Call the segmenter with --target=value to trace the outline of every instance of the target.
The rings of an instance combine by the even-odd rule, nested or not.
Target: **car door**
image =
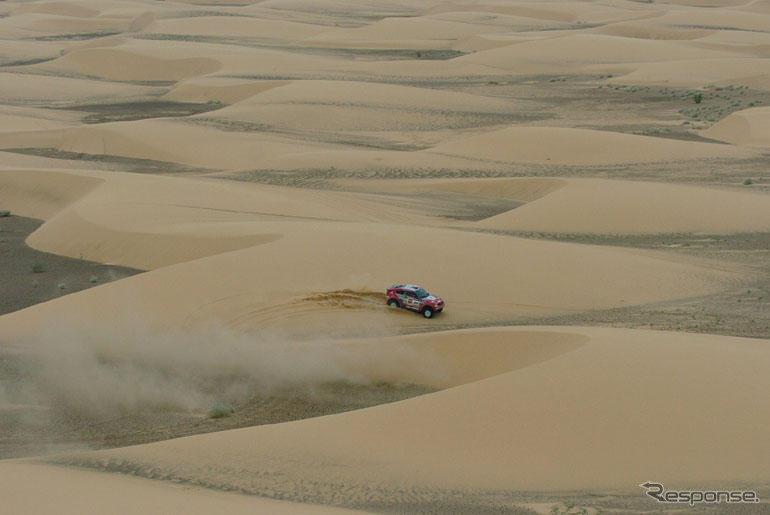
[[[406,307],[413,310],[418,310],[419,308],[420,302],[415,293],[411,291],[406,291]]]
[[[409,292],[405,290],[397,290],[396,292],[396,296],[397,296],[400,302],[402,307],[404,307],[409,308],[409,298],[408,294]]]

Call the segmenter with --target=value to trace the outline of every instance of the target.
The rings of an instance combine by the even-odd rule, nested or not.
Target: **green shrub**
[[[744,185],[749,185],[753,184],[753,180],[750,178],[746,178],[743,182]]]
[[[45,266],[41,263],[33,263],[31,266],[31,271],[34,273],[41,273],[45,271]]]
[[[98,277],[96,275],[92,275],[89,280],[89,282],[93,284],[94,283],[98,282]]]
[[[8,210],[0,210],[0,217],[6,217],[10,216],[10,211]]]
[[[699,105],[702,101],[702,97],[703,99],[702,93],[698,92],[693,95],[694,102]]]
[[[216,419],[230,416],[234,411],[233,407],[227,404],[215,403],[209,409],[207,413],[208,418]]]

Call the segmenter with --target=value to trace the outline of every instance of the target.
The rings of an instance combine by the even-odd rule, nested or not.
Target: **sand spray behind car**
[[[264,395],[285,387],[311,389],[316,385],[333,382],[365,384],[397,377],[402,370],[415,367],[442,374],[440,363],[430,351],[392,342],[380,344],[377,339],[354,345],[322,339],[293,339],[274,330],[242,335],[217,326],[200,327],[193,330],[164,332],[144,327],[135,320],[126,320],[85,327],[55,324],[32,338],[10,344],[20,352],[10,355],[7,350],[3,361],[10,363],[12,379],[0,382],[0,407],[18,405],[64,410],[86,417],[116,416],[143,410],[204,410],[214,402],[236,402],[250,395]]]

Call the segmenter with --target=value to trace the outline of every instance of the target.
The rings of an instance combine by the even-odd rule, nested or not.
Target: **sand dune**
[[[89,18],[100,16],[131,17],[137,12],[147,12],[148,8],[146,2],[127,0],[100,0],[82,1],[74,0],[70,1],[49,1],[26,3],[16,6],[13,10],[14,15],[22,13],[37,13],[48,14],[66,17]]]
[[[706,45],[711,48],[738,51],[757,56],[766,57],[770,56],[770,34],[734,30],[734,31],[721,30],[719,31],[713,31],[710,35],[698,38],[698,43]]]
[[[8,44],[4,44],[0,52],[0,65],[6,66],[23,65],[58,58],[61,54],[63,45],[58,42],[36,41],[9,41]]]
[[[213,59],[201,58],[164,59],[132,53],[117,49],[107,49],[94,48],[72,51],[49,64],[49,68],[76,72],[83,75],[99,77],[116,81],[177,81],[189,77],[208,74],[218,70],[222,65]]]
[[[422,88],[341,81],[309,81],[305,80],[269,89],[234,105],[211,113],[205,113],[195,118],[216,119],[219,125],[238,127],[241,122],[258,130],[273,131],[305,139],[318,139],[336,143],[384,148],[407,149],[423,148],[442,139],[440,134],[428,140],[414,135],[412,131],[423,132],[498,124],[517,117],[517,108],[513,102],[459,93],[443,92]]]
[[[75,154],[107,155],[163,161],[183,161],[177,154],[169,152],[157,144],[153,145],[132,138],[101,125],[97,128],[85,127],[69,128],[44,131],[33,131],[4,135],[0,140],[0,144],[4,148],[31,148],[54,149]]]
[[[664,26],[690,28],[690,27],[711,29],[755,31],[764,32],[770,24],[770,16],[763,14],[744,12],[734,9],[688,9],[684,10],[673,10],[660,17],[656,18],[656,23]]]
[[[704,135],[711,138],[739,145],[749,145],[766,146],[770,145],[770,107],[759,107],[740,111],[732,114],[705,131]]]
[[[208,36],[216,39],[228,39],[241,38],[278,43],[294,42],[311,37],[328,29],[326,28],[309,24],[275,20],[240,17],[206,16],[198,17],[157,20],[143,29],[145,33],[171,35],[182,35],[191,39],[197,36]]]
[[[578,34],[537,40],[480,52],[459,58],[458,60],[521,73],[557,73],[571,70],[580,71],[580,67],[595,64],[618,63],[655,62],[726,57],[730,54],[694,47],[685,42],[673,41],[645,41],[633,38],[599,35]]]
[[[25,13],[37,13],[52,14],[61,16],[76,17],[93,17],[99,14],[101,10],[88,7],[82,2],[47,2],[41,3],[22,5],[14,9],[14,15]]]
[[[745,85],[753,88],[765,90],[770,89],[770,68],[766,59],[745,57],[729,59],[710,59],[656,63],[641,63],[622,69],[623,76],[612,78],[612,82],[630,84],[653,84],[677,87],[701,87],[714,84],[721,85],[731,84],[738,85]]]
[[[608,233],[612,234],[689,232],[717,234],[762,231],[770,231],[770,199],[764,194],[736,192],[687,186],[593,179],[570,179],[565,186],[521,207],[479,222],[481,227],[509,230],[590,233]]]
[[[768,336],[768,133],[770,92],[770,0],[573,1],[491,0],[8,0],[0,3],[0,244],[2,252],[0,342],[0,456],[50,455],[0,462],[0,508],[14,512],[196,512],[335,513],[350,508],[379,512],[430,513],[654,511],[665,507],[645,498],[638,485],[649,479],[677,488],[768,488],[770,356],[766,341],[730,335]],[[431,319],[385,305],[385,287],[413,281],[445,299],[448,307]]]
[[[10,338],[19,327],[38,328],[43,321],[64,316],[77,326],[88,326],[93,314],[118,320],[129,311],[152,327],[191,328],[217,323],[238,332],[268,331],[301,336],[367,333],[378,328],[413,326],[422,320],[407,312],[387,310],[383,304],[331,305],[303,299],[321,293],[350,289],[377,292],[398,277],[418,277],[430,289],[450,300],[454,308],[441,315],[441,324],[485,324],[518,317],[569,313],[707,294],[729,286],[742,277],[737,273],[681,258],[677,260],[628,250],[501,237],[493,235],[382,224],[303,222],[264,222],[241,223],[242,229],[256,235],[283,235],[271,242],[160,269],[2,317],[2,329]],[[65,253],[78,253],[87,258],[133,266],[162,263],[167,247],[159,254],[157,239],[143,239],[141,234],[125,232],[114,239],[92,241],[79,225],[59,234],[72,237],[52,240]],[[436,255],[434,259],[405,263],[402,258],[404,248],[421,255]],[[33,237],[30,242],[40,248],[42,242]],[[228,224],[219,224],[220,230],[227,230]],[[57,246],[41,248],[57,252]]]
[[[397,109],[432,110],[449,110],[466,111],[474,113],[483,112],[512,112],[516,109],[513,104],[506,100],[484,97],[470,94],[440,91],[433,89],[385,84],[377,84],[347,81],[296,81],[284,86],[262,92],[240,106],[245,107],[252,103],[279,104],[285,103],[358,105]]]
[[[327,145],[310,141],[298,142],[285,137],[255,132],[231,132],[168,120],[142,120],[142,121],[100,125],[96,127],[83,127],[0,135],[0,148],[52,148],[67,152],[120,157],[134,159],[145,159],[213,169],[249,169],[266,157],[274,158],[283,154],[299,153],[327,149]]]
[[[59,111],[52,112],[48,109],[35,108],[11,106],[3,106],[0,110],[0,132],[7,133],[27,131],[47,130],[61,128],[76,125],[79,121],[79,116],[71,112]]]
[[[744,11],[753,12],[757,12],[765,14],[770,14],[770,3],[766,0],[757,0],[743,5],[740,9]]]
[[[533,36],[529,32],[555,30],[561,28],[566,29],[572,25],[569,21],[560,21],[501,13],[496,11],[491,15],[491,10],[495,7],[488,5],[466,6],[457,6],[453,9],[450,4],[427,10],[430,14],[424,17],[427,20],[439,20],[457,23],[472,24],[479,26],[476,31],[478,36],[486,39],[511,38],[517,36],[526,39]],[[466,41],[472,39],[469,35],[460,39]],[[481,30],[482,27],[488,27],[488,30]],[[440,11],[443,7],[447,11]],[[502,12],[504,7],[500,6]]]
[[[61,77],[46,77],[45,81],[41,81],[39,76],[7,73],[0,73],[0,79],[4,83],[0,96],[5,104],[30,104],[38,106],[46,106],[95,101],[108,101],[117,97],[127,100],[145,97],[153,92],[153,88],[127,84],[116,84]]]
[[[738,150],[724,145],[678,141],[667,139],[583,129],[539,127],[511,127],[456,141],[448,142],[435,147],[429,152],[493,161],[563,164],[569,163],[582,164],[598,164],[667,161],[738,155]]]
[[[730,234],[767,231],[770,227],[770,205],[765,193],[647,182],[597,179],[529,178],[505,178],[501,179],[450,180],[434,179],[408,180],[338,180],[339,184],[354,190],[377,191],[383,193],[424,194],[427,199],[431,193],[448,192],[460,195],[456,200],[467,198],[469,202],[480,202],[484,199],[500,198],[520,203],[503,212],[476,221],[460,223],[461,227],[473,227],[506,231],[603,234],[657,234],[690,232],[712,234]]]
[[[479,168],[478,159],[452,155],[440,155],[426,151],[397,151],[374,148],[370,144],[368,148],[362,146],[354,147],[335,147],[318,148],[313,151],[305,151],[280,155],[268,155],[258,163],[257,170],[278,170],[282,171],[299,170],[339,170],[354,174],[359,173],[363,170],[384,173],[388,170],[430,170],[444,168],[458,170]],[[432,137],[436,134],[427,132],[428,138],[423,139],[424,134],[414,131],[408,134],[411,139],[411,143],[429,147],[436,144],[437,140]],[[482,165],[486,169],[498,170],[504,168],[506,163],[487,162]],[[403,138],[386,140],[391,148],[402,143]],[[382,147],[382,139],[373,141]]]
[[[406,489],[423,500],[438,499],[457,489],[470,496],[501,490],[628,488],[642,477],[655,477],[666,483],[731,484],[738,480],[767,481],[765,455],[770,449],[764,432],[770,383],[762,370],[769,365],[770,353],[760,340],[595,328],[535,328],[555,338],[565,332],[589,337],[581,347],[514,371],[419,398],[365,410],[298,422],[224,432],[129,448],[65,457],[57,461],[102,469],[131,470],[142,476],[150,471],[219,488],[229,487],[264,495],[287,495],[296,488],[305,492],[303,499],[334,503],[336,489],[346,484],[348,502],[364,502],[367,495],[394,500],[406,500]],[[469,342],[482,333],[493,330],[501,346],[517,329],[488,329],[462,332]],[[715,445],[725,450],[716,457],[710,454]],[[481,353],[486,346],[482,338],[476,347]]]
[[[425,181],[422,186],[430,190],[440,190],[473,195],[499,197],[522,202],[531,202],[560,189],[568,184],[566,180],[551,178],[540,178],[536,179],[522,178],[521,179],[483,180],[466,181],[462,180],[449,182],[435,181]],[[412,183],[409,188],[421,187],[420,185]]]
[[[401,15],[416,15],[418,10],[412,6],[423,2],[406,2],[398,0],[392,0],[383,2],[375,0],[363,0],[352,5],[341,0],[320,0],[316,2],[306,2],[302,0],[266,0],[259,2],[244,0],[244,3],[257,4],[258,9],[267,9],[291,12],[351,16],[382,17]]]
[[[132,26],[132,19],[119,18],[83,17],[59,16],[48,14],[29,13],[14,15],[11,22],[0,25],[2,32],[9,36],[13,35],[17,37],[35,35],[43,37],[50,36],[80,34],[115,34],[129,30]]]
[[[42,219],[50,218],[100,185],[103,181],[97,178],[54,172],[40,171],[3,170],[0,173],[0,197],[3,205],[21,215]]]
[[[360,28],[348,29],[340,29],[324,32],[304,39],[303,44],[343,47],[376,48],[451,49],[458,40],[482,33],[494,33],[496,28],[491,28],[487,25],[473,25],[466,20],[462,23],[421,17],[417,18],[387,18],[370,25]],[[501,27],[498,31],[506,30]]]
[[[37,66],[48,73],[75,75],[83,75],[117,81],[151,81],[170,82],[212,74],[272,78],[284,79],[288,76],[308,77],[361,74],[366,70],[365,63],[352,63],[342,57],[309,55],[282,49],[227,45],[208,42],[162,40],[122,39],[115,41],[108,38],[98,38],[90,45],[75,49],[56,60]]]
[[[270,242],[280,238],[284,229],[279,226],[266,231],[259,222],[316,220],[353,221],[417,221],[428,219],[414,210],[393,214],[387,205],[365,196],[331,192],[320,194],[273,187],[215,183],[113,173],[109,174],[79,171],[78,175],[30,170],[9,170],[0,172],[0,203],[20,215],[49,220],[27,240],[35,248],[73,257],[85,257],[102,262],[128,265],[142,269],[150,269]],[[347,206],[341,211],[337,205]]]
[[[535,364],[547,361],[580,348],[591,339],[583,334],[563,332],[559,333],[543,331],[511,331],[507,328],[478,331],[445,331],[377,339],[349,340],[339,344],[345,352],[355,353],[360,348],[371,350],[373,345],[389,347],[396,349],[409,348],[415,350],[429,366],[402,365],[396,369],[372,362],[362,366],[359,362],[349,372],[361,374],[369,381],[427,384],[442,389],[460,386],[531,366]]]
[[[591,23],[616,21],[635,17],[639,15],[639,11],[633,5],[617,6],[610,6],[599,3],[584,5],[577,5],[571,2],[557,1],[540,4],[525,2],[485,2],[481,3],[443,2],[430,7],[429,12],[442,12],[449,11],[454,12],[471,11],[497,13],[546,20],[571,23]]]
[[[287,84],[285,81],[249,81],[233,79],[213,78],[201,78],[197,79],[189,79],[182,82],[165,94],[164,98],[175,101],[190,102],[216,102],[231,104],[245,99],[269,89]]]
[[[669,0],[665,3],[676,5],[691,6],[700,6],[712,8],[717,7],[732,7],[734,6],[742,8],[750,4],[757,3],[752,1],[747,2],[744,0],[703,0],[705,1],[697,0]]]
[[[40,249],[55,249],[58,255],[98,257],[101,263],[128,265],[140,269],[150,269],[167,266],[181,262],[272,242],[282,237],[280,233],[261,233],[252,229],[234,224],[219,224],[207,227],[203,224],[197,224],[194,228],[190,225],[166,229],[162,226],[151,231],[142,232],[139,228],[132,231],[118,231],[83,219],[77,212],[72,211],[62,214],[50,221],[26,241],[30,246]]]
[[[254,513],[294,514],[299,513],[340,514],[357,512],[340,508],[325,507],[259,498],[231,493],[221,493],[198,487],[173,485],[150,480],[49,466],[5,462],[0,467],[0,475],[3,479],[0,489],[6,504],[4,508],[17,513],[56,513],[72,515],[95,510],[118,514],[186,512],[205,513],[220,512],[249,514]]]
[[[606,25],[596,28],[595,32],[602,34],[627,38],[633,38],[655,40],[693,40],[707,37],[718,32],[714,29],[698,28],[670,28],[657,23],[655,17],[651,20],[646,20],[626,22],[620,22]]]

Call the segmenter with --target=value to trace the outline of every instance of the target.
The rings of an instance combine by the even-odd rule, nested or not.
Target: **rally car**
[[[418,285],[408,284],[403,285],[395,285],[390,287],[386,290],[387,300],[387,304],[392,307],[399,307],[408,309],[419,312],[426,318],[430,318],[435,314],[441,312],[445,306],[445,302],[440,298],[432,295]]]

